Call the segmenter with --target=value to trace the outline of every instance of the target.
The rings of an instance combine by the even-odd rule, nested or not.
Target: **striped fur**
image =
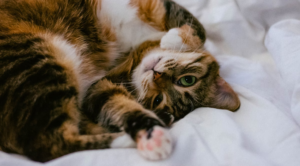
[[[182,117],[195,107],[208,106],[232,109],[220,101],[214,102],[214,96],[218,96],[220,90],[229,88],[230,93],[235,95],[227,84],[220,80],[218,74],[218,65],[210,55],[199,50],[205,41],[205,33],[201,24],[188,12],[183,8],[169,0],[19,0],[1,0],[0,5],[0,143],[0,149],[6,152],[24,155],[33,160],[44,162],[76,151],[116,147],[116,140],[123,140],[128,133],[138,145],[147,144],[147,140],[151,140],[151,134],[156,131],[167,132],[157,126],[163,127],[170,122],[163,117],[173,115],[178,119]],[[196,58],[192,63],[200,64],[206,66],[207,72],[203,74],[206,79],[199,87],[187,92],[177,89],[169,81],[165,86],[164,81],[158,79],[155,87],[144,84],[144,88],[148,88],[146,94],[140,94],[146,90],[141,89],[142,82],[134,84],[135,88],[125,82],[138,80],[139,75],[133,73],[139,69],[145,58],[150,57],[156,52],[169,54],[170,52],[182,55],[188,51],[194,51],[201,58]],[[189,40],[183,40],[189,49],[170,50],[168,43],[159,41],[168,41],[168,31],[173,28],[179,28],[180,34],[177,41],[188,36]],[[166,64],[165,68],[171,71],[165,73],[179,75],[183,72],[196,73],[203,70],[198,67],[193,67],[186,71],[180,62]],[[151,106],[152,98],[156,96],[158,87],[166,89],[164,103],[155,108]],[[169,138],[164,136],[165,143],[158,150],[170,149],[162,156],[169,157],[171,147]],[[142,153],[147,159],[163,159],[153,152]],[[191,99],[198,95],[207,99],[199,101]],[[119,14],[112,12],[111,8],[118,9]],[[142,144],[140,137],[141,133],[145,135]],[[171,77],[164,75],[161,79]],[[208,55],[203,60],[202,55]]]
[[[127,82],[131,82],[131,84],[124,84],[132,93],[145,108],[152,110],[163,120],[165,124],[170,125],[174,122],[182,118],[190,112],[199,107],[210,107],[223,109],[227,109],[231,111],[235,111],[240,107],[240,102],[237,96],[232,89],[219,75],[219,65],[213,56],[204,50],[197,48],[192,52],[182,52],[182,47],[174,48],[171,50],[161,48],[160,43],[158,42],[147,42],[142,44],[139,48],[131,52],[125,61],[109,72],[106,77],[118,83]],[[196,83],[192,86],[188,87],[184,87],[177,84],[177,81],[184,76],[192,76],[196,77]],[[162,95],[162,100],[156,107],[154,103],[155,98],[160,95]],[[195,45],[189,45],[188,50]]]

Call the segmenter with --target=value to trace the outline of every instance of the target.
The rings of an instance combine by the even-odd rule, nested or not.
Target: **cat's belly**
[[[87,47],[75,45],[69,42],[62,36],[56,35],[45,34],[41,36],[45,39],[45,40],[49,42],[53,49],[55,57],[59,63],[63,65],[65,69],[70,71],[69,74],[73,75],[73,80],[77,82],[77,89],[79,94],[78,96],[79,104],[80,104],[85,95],[86,92],[91,85],[105,76],[105,69],[111,62],[109,59],[106,63],[106,65],[96,65],[93,59],[88,56],[82,54]],[[104,52],[103,55],[102,54],[96,56],[104,56],[104,54],[117,54],[113,51],[108,52]],[[112,48],[107,49],[110,50],[114,50],[113,46]],[[105,55],[108,56],[110,55]]]
[[[137,12],[137,8],[131,4],[131,0],[101,0],[101,10],[98,14],[98,18],[101,20],[105,20],[105,24],[109,24],[114,31],[116,35],[118,44],[118,49],[122,52],[128,52],[131,48],[135,48],[141,44],[146,41],[157,41],[161,39],[166,33],[158,30],[148,24],[144,22],[138,17]]]

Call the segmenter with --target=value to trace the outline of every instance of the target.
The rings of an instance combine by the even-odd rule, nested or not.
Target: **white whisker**
[[[202,47],[202,45],[201,45],[196,48],[195,49],[192,53],[193,54],[194,53]]]
[[[129,92],[130,93],[131,93],[137,90],[138,88],[137,86],[136,88]]]

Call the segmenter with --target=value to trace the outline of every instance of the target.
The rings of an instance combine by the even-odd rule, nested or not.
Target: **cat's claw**
[[[149,160],[161,160],[166,158],[169,157],[172,151],[172,141],[170,133],[165,129],[159,126],[156,126],[151,129],[147,131],[143,130],[138,132],[137,137],[137,147],[140,154],[145,158]]]

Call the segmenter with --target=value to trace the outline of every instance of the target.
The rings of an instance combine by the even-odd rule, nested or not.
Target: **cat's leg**
[[[89,133],[83,135],[79,131],[79,120],[80,122],[79,112],[75,98],[69,99],[64,99],[60,102],[57,98],[56,99],[44,101],[38,104],[47,105],[45,104],[47,101],[49,107],[49,103],[60,103],[55,109],[51,111],[52,116],[50,121],[46,124],[39,123],[38,131],[33,126],[30,128],[26,128],[30,131],[23,130],[20,135],[19,135],[22,140],[20,143],[24,143],[22,146],[23,154],[34,160],[43,162],[51,160],[73,152],[81,151],[86,150],[105,149],[110,148],[132,148],[136,147],[135,141],[132,141],[131,137],[123,132],[113,133],[109,133],[94,126],[91,133],[95,135],[89,135]],[[32,125],[33,121],[28,125]],[[34,130],[37,133],[33,133]],[[122,141],[126,139],[126,142]],[[119,143],[121,140],[122,144]]]
[[[162,38],[160,43],[160,47],[163,49],[172,50],[182,52],[192,52],[202,48],[203,44],[200,39],[196,36],[194,34],[194,29],[187,25],[184,25],[184,26],[177,28],[173,28],[168,31]]]
[[[53,47],[51,42],[47,42],[43,38],[29,34],[14,34],[12,35],[2,35],[0,39],[0,78],[1,82],[0,87],[0,146],[2,151],[24,155],[34,160],[39,161],[47,161],[64,155],[70,153],[83,150],[108,148],[115,147],[115,141],[126,138],[131,138],[121,133],[108,133],[93,135],[81,135],[79,131],[79,125],[81,117],[78,107],[78,93],[79,89],[78,84],[72,63],[75,56],[71,50],[72,55],[68,55],[65,50],[60,51],[57,47]],[[66,53],[65,58],[57,57],[65,55],[62,53]],[[129,143],[125,146],[131,146]]]
[[[161,120],[151,111],[144,109],[142,105],[135,101],[128,91],[123,86],[114,84],[106,79],[102,79],[92,86],[88,91],[83,103],[82,109],[87,116],[95,122],[98,122],[106,127],[112,127],[117,128],[121,131],[125,131],[127,133],[136,141],[138,149],[141,155],[148,159],[153,160],[163,159],[169,156],[172,150],[172,146],[171,137],[168,131],[163,127],[165,126]],[[117,147],[129,141],[128,139],[119,139],[119,141],[114,141],[114,147]]]
[[[85,114],[81,114],[81,119],[79,127],[80,131],[80,134],[87,135],[93,135],[106,133],[115,132],[113,131],[112,131],[107,128],[103,127],[103,125],[92,122],[90,119],[85,116]]]
[[[201,24],[194,16],[181,6],[170,0],[132,0],[132,4],[138,8],[138,15],[141,20],[150,25],[161,31],[169,31],[162,39],[161,48],[184,51],[193,51],[202,47],[206,39],[204,27]]]

